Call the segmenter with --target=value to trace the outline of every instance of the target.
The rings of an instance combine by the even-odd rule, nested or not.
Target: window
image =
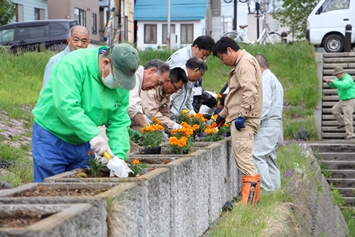
[[[167,24],[163,24],[162,27],[162,43],[165,44],[166,44],[168,31],[167,28]],[[170,32],[171,34],[175,34],[175,24],[171,24],[170,27]]]
[[[97,15],[96,13],[92,13],[92,34],[97,34]]]
[[[25,40],[34,39],[38,38],[47,37],[47,32],[46,34],[47,27],[42,26],[44,25],[40,25],[38,26],[32,26],[17,28],[16,31],[16,38],[19,40]]]
[[[193,41],[193,24],[181,24],[180,42],[183,44],[191,44]]]
[[[350,0],[329,0],[325,2],[322,7],[323,8],[322,12],[326,12],[336,10],[349,9],[350,4]]]
[[[157,42],[157,25],[155,24],[145,24],[144,27],[144,43],[151,44],[156,44]]]
[[[45,12],[44,9],[36,8],[34,8],[34,20],[43,20],[45,19],[44,12]]]
[[[0,43],[6,43],[14,41],[14,28],[10,29],[5,29],[0,31]]]
[[[78,8],[75,8],[74,11],[75,19],[77,20],[78,24],[86,27],[86,11],[83,10]]]
[[[19,22],[24,21],[24,16],[23,5],[19,4],[15,4],[15,15],[13,19],[14,22]]]

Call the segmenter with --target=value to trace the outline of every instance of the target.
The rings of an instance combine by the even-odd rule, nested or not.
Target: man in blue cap
[[[54,66],[51,78],[39,98],[36,106],[33,111],[34,119],[32,141],[32,148],[34,167],[34,182],[42,182],[44,178],[78,168],[84,168],[89,157],[89,151],[92,150],[101,156],[106,152],[110,157],[108,166],[116,176],[127,177],[130,170],[125,162],[126,154],[129,149],[129,140],[128,129],[130,122],[127,112],[129,101],[129,91],[135,87],[135,74],[140,62],[137,51],[128,44],[117,44],[109,48],[105,46],[97,48],[79,49],[67,55]],[[109,138],[109,142],[101,136],[98,126],[107,125],[106,133]]]

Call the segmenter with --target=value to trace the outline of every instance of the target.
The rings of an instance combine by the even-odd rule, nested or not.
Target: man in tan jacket
[[[256,204],[260,197],[260,176],[252,157],[253,153],[253,148],[254,138],[258,131],[260,126],[260,118],[262,110],[262,76],[260,67],[256,59],[246,51],[241,49],[237,43],[232,39],[228,37],[223,37],[214,44],[213,55],[218,57],[224,65],[235,67],[230,72],[228,80],[229,92],[225,98],[223,110],[218,115],[216,122],[220,127],[224,122],[231,123],[231,131],[233,152],[238,168],[242,174],[241,203],[247,203]]]
[[[159,86],[154,90],[141,91],[141,102],[144,114],[150,121],[154,117],[161,121],[165,129],[165,132],[170,133],[172,129],[182,128],[182,126],[174,121],[170,119],[169,113],[170,101],[170,95],[176,92],[183,87],[184,83],[187,83],[187,77],[186,73],[184,69],[180,67],[171,68],[169,72],[169,78],[160,86]]]

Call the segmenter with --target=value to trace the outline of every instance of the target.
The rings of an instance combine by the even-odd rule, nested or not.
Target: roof
[[[170,21],[178,21],[199,20],[204,19],[206,15],[208,0],[170,0]],[[136,0],[134,11],[134,20],[141,21],[167,21],[168,9],[168,0],[161,1],[163,0]]]

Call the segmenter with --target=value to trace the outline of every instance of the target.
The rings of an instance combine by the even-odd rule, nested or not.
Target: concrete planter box
[[[55,205],[43,204],[16,204],[12,205],[0,205],[1,220],[4,220],[8,218],[15,218],[19,216],[25,218],[44,217],[32,225],[10,228],[0,228],[0,236],[23,237],[34,237],[32,236],[41,237],[45,237],[49,236],[54,237],[60,236],[75,237],[80,236],[97,237],[95,229],[97,227],[93,225],[95,217],[95,212],[93,207],[89,204],[59,204]]]
[[[157,168],[145,174],[137,177],[120,178],[116,177],[108,178],[75,178],[76,173],[80,171],[80,169],[68,172],[45,179],[45,182],[56,183],[61,183],[65,182],[69,184],[74,183],[91,183],[95,184],[114,183],[117,185],[123,185],[126,183],[135,183],[137,190],[133,195],[128,193],[122,194],[118,200],[114,200],[113,204],[109,211],[109,230],[110,236],[170,236],[171,230],[172,202],[171,195],[171,177],[170,170],[166,168]]]
[[[108,232],[107,220],[112,206],[123,203],[133,209],[130,215],[132,220],[130,224],[135,226],[134,227],[128,226],[124,226],[121,228],[138,228],[139,215],[138,210],[142,210],[143,197],[143,190],[135,184],[127,182],[118,184],[108,183],[31,183],[12,189],[0,191],[0,204],[61,204],[84,203],[88,203],[92,205],[94,218],[91,222],[91,232],[86,234],[92,236],[107,236],[109,231]],[[99,190],[99,189],[110,188],[108,191],[92,196],[57,196],[35,197],[18,197],[17,195],[23,192],[37,189],[40,184],[48,189],[76,189],[91,188]],[[130,219],[125,213],[119,213],[120,215],[116,216],[112,223],[114,223],[118,221]]]

